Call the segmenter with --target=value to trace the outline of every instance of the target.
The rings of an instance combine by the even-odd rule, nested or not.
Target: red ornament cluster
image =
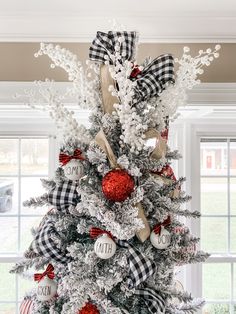
[[[116,202],[121,202],[125,200],[130,196],[134,189],[135,184],[134,180],[125,170],[121,169],[114,169],[107,173],[102,180],[102,190],[106,198],[107,199]]]
[[[77,314],[100,314],[96,306],[91,303],[87,303]]]

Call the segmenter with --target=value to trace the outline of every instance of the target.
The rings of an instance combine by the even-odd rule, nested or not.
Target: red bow
[[[93,240],[94,239],[103,234],[107,234],[112,240],[113,238],[113,237],[111,233],[105,230],[99,229],[101,228],[93,227],[90,230],[90,236]]]
[[[160,170],[162,171],[158,171],[154,173],[157,174],[161,176],[166,177],[173,180],[174,181],[176,181],[176,179],[173,169],[168,165],[167,165]]]
[[[73,155],[68,155],[64,153],[60,153],[59,158],[60,164],[61,162],[63,166],[67,164],[70,160],[75,159],[85,160],[85,157],[82,156],[82,153],[80,149],[77,149],[75,150]]]
[[[168,218],[164,221],[163,222],[156,225],[153,229],[153,232],[154,230],[155,234],[159,234],[160,236],[161,230],[162,225],[164,227],[168,225],[170,225],[171,221],[170,216],[168,216]]]
[[[161,136],[167,143],[168,140],[169,130],[170,129],[166,128],[162,131],[161,132]]]
[[[53,271],[54,269],[54,267],[50,264],[49,264],[46,269],[42,274],[34,274],[34,280],[39,282],[46,276],[51,279],[54,279],[55,275]]]
[[[134,67],[130,75],[131,78],[135,78],[140,74],[141,74],[142,71],[139,69],[137,65],[135,66]]]

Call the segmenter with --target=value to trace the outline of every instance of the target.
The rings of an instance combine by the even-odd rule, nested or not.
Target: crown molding
[[[236,83],[201,83],[188,92],[188,106],[179,109],[182,118],[202,118],[207,117],[216,119],[227,118],[236,119]],[[7,125],[11,120],[11,123],[22,124],[27,123],[33,127],[33,125],[39,123],[47,125],[53,125],[47,113],[32,109],[27,106],[27,98],[23,97],[18,98],[14,98],[14,95],[19,94],[23,94],[25,90],[36,90],[38,88],[34,82],[0,82],[0,125]],[[81,110],[73,99],[67,98],[64,103],[76,113],[78,121],[84,125],[88,125],[89,110]],[[62,93],[72,84],[66,82],[54,82],[55,89],[60,93]]]
[[[97,30],[106,31],[111,27],[109,21],[113,16],[118,20],[120,24],[125,25],[127,30],[138,30],[140,34],[140,43],[182,43],[207,42],[236,43],[236,13],[217,15],[216,14],[208,15],[200,13],[193,14],[192,12],[188,14],[168,15],[152,13],[151,11],[144,14],[137,13],[131,14],[128,13],[118,16],[115,11],[105,15],[95,16],[91,14],[85,15],[81,13],[77,14],[48,14],[38,13],[5,15],[0,12],[0,42],[38,42],[42,41],[47,42],[92,42]]]
[[[195,86],[192,90],[188,91],[188,105],[192,106],[199,105],[197,106],[212,105],[216,106],[225,105],[229,105],[236,106],[236,83],[202,83]],[[26,106],[27,100],[24,96],[20,97],[15,97],[15,95],[23,95],[25,90],[33,90],[37,91],[38,87],[34,82],[30,82],[0,81],[0,111],[3,112],[3,110],[16,110],[17,108],[25,111],[27,107],[28,109],[26,110],[33,111]],[[67,88],[72,86],[72,83],[66,82],[54,82],[53,84],[55,89],[60,93],[65,92]],[[77,105],[73,98],[66,98],[64,103],[75,108]],[[46,86],[47,86],[47,83],[41,83]]]

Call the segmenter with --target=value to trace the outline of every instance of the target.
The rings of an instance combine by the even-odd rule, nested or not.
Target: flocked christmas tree
[[[184,178],[176,179],[170,164],[173,159],[179,159],[178,151],[171,151],[168,146],[169,121],[175,116],[178,106],[186,104],[186,91],[198,83],[197,76],[203,73],[202,68],[218,57],[219,45],[214,50],[200,51],[197,57],[189,56],[189,48],[185,47],[182,58],[174,60],[171,54],[164,54],[152,60],[148,57],[141,66],[136,64],[136,56],[138,36],[136,32],[110,32],[106,33],[98,32],[89,50],[89,59],[86,71],[75,55],[60,47],[49,44],[42,44],[36,56],[47,55],[52,59],[52,67],[59,66],[67,72],[72,86],[63,96],[54,91],[51,85],[46,88],[39,83],[38,93],[26,92],[32,108],[48,110],[63,136],[59,159],[60,165],[53,179],[41,181],[47,191],[44,195],[25,201],[25,206],[46,206],[50,209],[37,229],[33,231],[34,239],[25,254],[25,258],[16,265],[11,272],[27,274],[35,280],[35,290],[28,293],[21,305],[21,313],[110,314],[193,313],[203,304],[202,300],[193,299],[191,295],[183,290],[175,279],[175,267],[185,264],[203,262],[209,255],[196,249],[199,239],[191,234],[183,219],[199,218],[199,212],[183,208],[183,204],[191,199],[181,188]],[[89,109],[91,126],[87,128],[78,124],[75,114],[63,105],[63,98],[68,95],[76,97],[79,107]],[[36,269],[38,273],[31,276],[31,269]],[[178,71],[174,72],[174,62],[178,67]]]

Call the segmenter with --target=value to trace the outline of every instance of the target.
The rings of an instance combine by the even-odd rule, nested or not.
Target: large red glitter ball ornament
[[[91,303],[87,303],[77,314],[100,314],[96,306]]]
[[[125,170],[119,169],[114,169],[107,173],[102,180],[102,190],[104,194],[107,199],[116,202],[121,202],[125,200],[130,196],[134,189],[135,183],[134,184],[134,180]]]

